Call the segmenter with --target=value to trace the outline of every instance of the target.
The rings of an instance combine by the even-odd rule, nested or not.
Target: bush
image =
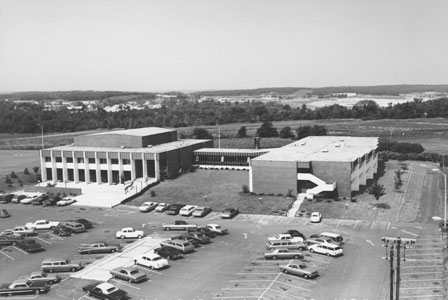
[[[14,171],[12,171],[10,176],[12,177],[10,178],[17,178],[17,176]]]
[[[29,171],[28,168],[25,168],[23,173],[26,175],[29,175]]]
[[[389,204],[385,203],[378,203],[373,205],[377,208],[384,209],[389,209],[391,208]]]
[[[249,193],[249,189],[247,185],[242,185],[242,189],[243,193],[246,193],[244,194]]]
[[[9,176],[7,175],[5,179],[5,183],[7,184],[11,184],[12,182]]]
[[[155,197],[156,195],[155,191],[153,190],[152,189],[150,193],[151,197]]]
[[[41,167],[35,166],[33,168],[34,173],[38,174],[37,173],[39,172],[40,168]]]

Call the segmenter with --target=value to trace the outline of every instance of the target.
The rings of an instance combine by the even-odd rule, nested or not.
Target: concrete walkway
[[[306,197],[306,194],[304,193],[300,193],[299,195],[298,193],[297,199],[293,204],[290,210],[288,211],[287,216],[288,217],[295,217],[304,199],[305,201]]]

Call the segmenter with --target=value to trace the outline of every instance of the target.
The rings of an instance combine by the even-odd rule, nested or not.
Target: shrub
[[[7,184],[11,184],[12,182],[9,176],[7,175],[5,179],[5,183]]]
[[[19,181],[18,179],[19,186],[23,187],[23,181],[19,179]]]
[[[247,185],[242,185],[242,189],[243,193],[248,193],[249,191],[249,189]]]
[[[40,167],[36,166],[34,166],[33,169],[34,173],[36,173],[36,175],[39,171]]]
[[[378,203],[373,206],[376,206],[378,208],[385,209],[389,209],[391,208],[389,204],[385,203]]]
[[[153,190],[152,189],[150,193],[151,197],[155,197],[156,195],[155,191]]]
[[[277,196],[281,196],[280,197],[284,195],[280,193],[278,193]]]
[[[14,171],[12,171],[10,176],[12,177],[10,178],[17,178],[17,176]]]
[[[356,202],[357,201],[356,198],[351,198],[350,201],[352,202]]]
[[[29,171],[28,168],[25,168],[23,173],[26,175],[29,175]]]
[[[286,197],[293,198],[294,198],[294,196],[292,192],[294,191],[292,189],[288,189],[288,191]]]

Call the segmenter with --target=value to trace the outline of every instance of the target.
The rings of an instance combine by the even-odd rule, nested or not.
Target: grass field
[[[135,205],[139,205],[146,201],[173,203],[192,204],[204,206],[210,206],[215,211],[221,211],[227,207],[239,208],[241,213],[260,214],[285,214],[290,205],[295,200],[289,200],[284,196],[271,196],[265,195],[261,196],[242,193],[242,185],[248,185],[248,171],[216,170],[202,170],[200,169],[194,172],[185,174],[174,180],[166,180],[158,185],[151,189],[156,193],[156,197],[151,197],[150,191],[126,204]]]

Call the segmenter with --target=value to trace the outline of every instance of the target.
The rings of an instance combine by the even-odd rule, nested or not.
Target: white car
[[[170,204],[166,203],[159,203],[155,209],[156,212],[163,212],[167,210],[170,206]]]
[[[25,226],[29,228],[33,228],[36,230],[46,230],[53,229],[57,226],[58,226],[60,222],[56,221],[40,220],[36,220],[38,221],[26,223]]]
[[[25,236],[32,235],[36,234],[35,233],[35,228],[30,228],[26,226],[17,226],[13,229],[13,233]]]
[[[116,232],[116,238],[124,239],[127,238],[137,238],[139,239],[145,236],[147,234],[143,231],[139,230],[134,230],[133,228],[129,227],[125,228],[123,228],[120,230]]]
[[[304,241],[302,237],[294,237],[289,234],[279,234],[276,236],[272,237],[268,237],[268,241],[275,241],[288,240],[292,242],[293,243],[303,243]]]
[[[322,243],[320,244],[316,244],[309,246],[308,247],[309,251],[313,253],[315,252],[317,253],[324,254],[328,256],[337,256],[342,255],[343,251],[343,250],[339,245],[326,243]]]
[[[228,230],[224,228],[217,224],[207,224],[206,227],[207,228],[211,231],[216,233],[220,235],[223,235],[228,233]]]
[[[179,215],[184,216],[191,216],[193,212],[198,206],[194,205],[187,205],[183,207],[182,207],[180,211],[179,210]]]
[[[310,218],[310,222],[313,223],[317,223],[321,222],[322,217],[320,213],[318,212],[312,212]]]
[[[159,203],[153,202],[145,202],[140,206],[138,208],[140,212],[149,212],[155,209],[158,204]]]
[[[71,198],[64,198],[60,200],[56,203],[59,206],[66,206],[76,202],[76,200]]]
[[[161,269],[168,266],[169,265],[168,260],[155,253],[151,252],[152,253],[146,253],[134,260],[135,264],[137,264],[148,267],[152,269]]]
[[[23,199],[20,200],[20,203],[23,204],[31,204],[32,200],[38,197],[38,195],[34,195],[36,196],[27,197]]]

